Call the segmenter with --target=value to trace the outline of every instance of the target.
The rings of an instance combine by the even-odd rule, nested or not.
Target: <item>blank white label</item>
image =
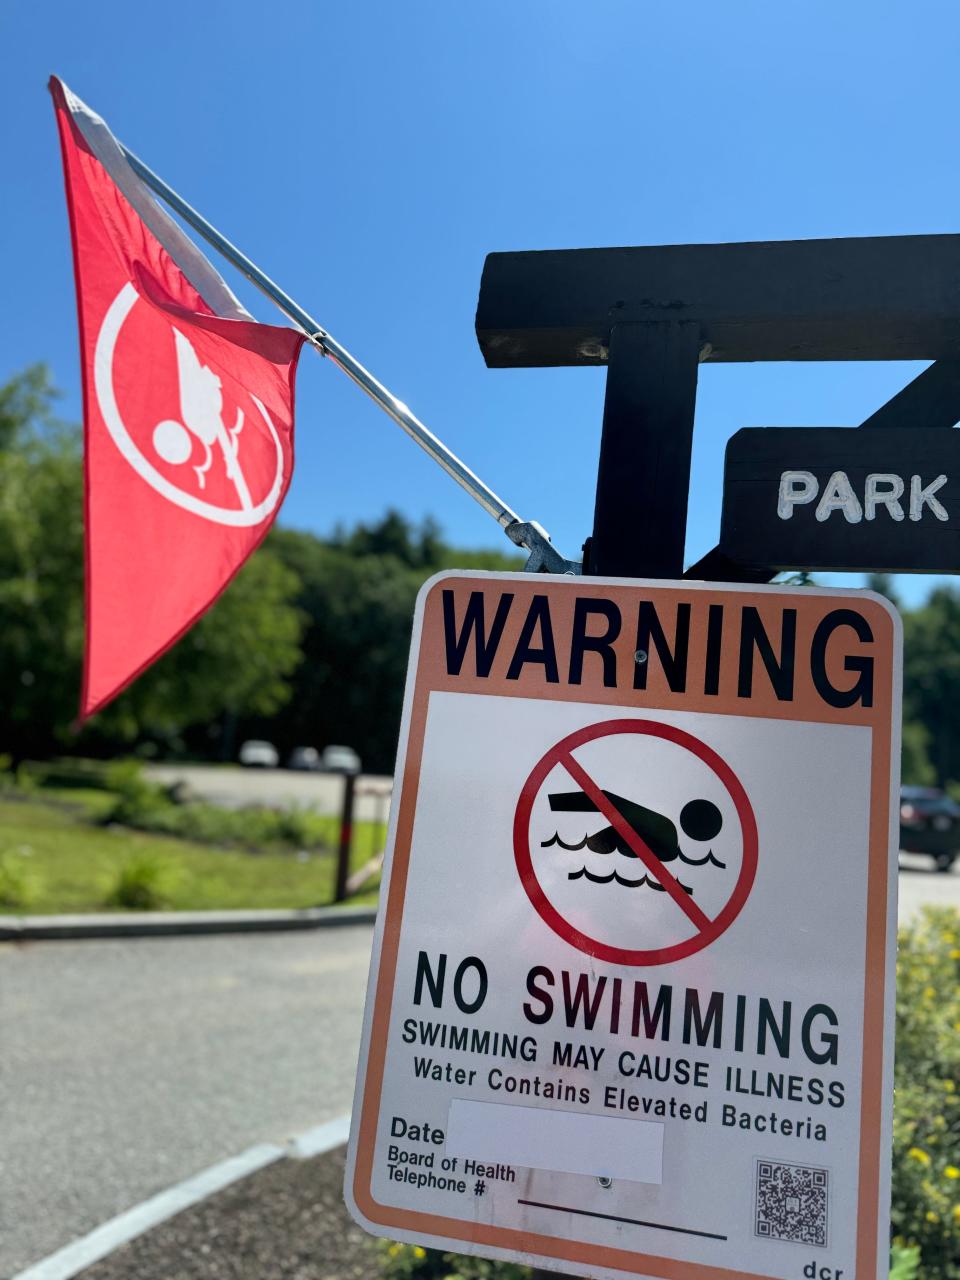
[[[663,1124],[652,1122],[514,1105],[495,1104],[455,1099],[450,1104],[445,1146],[446,1153],[488,1163],[502,1163],[521,1167],[658,1184],[662,1181]]]

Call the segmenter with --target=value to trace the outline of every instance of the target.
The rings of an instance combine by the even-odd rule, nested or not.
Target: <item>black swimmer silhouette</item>
[[[686,864],[700,866],[709,863],[724,870],[726,864],[719,861],[710,849],[702,858],[689,858],[680,848],[676,826],[668,817],[604,789],[602,794],[643,841],[659,861],[666,864],[678,858]],[[711,840],[721,831],[723,820],[720,811],[710,800],[697,799],[687,803],[680,812],[680,828],[688,838],[699,841]],[[592,852],[605,855],[615,852],[637,860],[637,855],[611,824],[575,844],[565,843],[556,832],[551,839],[541,842],[543,849],[554,845],[573,851],[585,848]],[[548,797],[551,810],[557,812],[596,813],[599,809],[583,791],[552,793]],[[627,887],[639,887],[644,884],[662,891],[663,886],[645,875],[636,880],[626,879],[614,871],[604,876],[593,875],[585,866],[578,871],[569,873],[570,880],[585,877],[593,882],[606,883],[613,880]],[[693,889],[678,881],[686,892],[692,895]]]

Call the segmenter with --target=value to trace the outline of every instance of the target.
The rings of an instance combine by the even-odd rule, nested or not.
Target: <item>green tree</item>
[[[505,550],[466,550],[452,547],[444,540],[440,526],[432,517],[427,517],[419,526],[410,522],[403,514],[390,508],[381,519],[371,524],[358,523],[352,530],[336,529],[328,544],[332,549],[345,552],[356,559],[368,556],[390,558],[405,566],[423,571],[423,579],[444,568],[467,568],[512,571],[522,569],[524,561],[521,553]]]
[[[901,774],[903,784],[926,786],[936,783],[936,774],[929,757],[929,746],[930,736],[924,724],[917,720],[909,720],[905,718],[902,729]]]
[[[395,509],[389,509],[382,519],[371,525],[359,523],[350,532],[338,527],[330,541],[332,547],[346,552],[354,557],[390,557],[409,567],[431,567],[443,549],[439,526],[430,518],[418,529]]]
[[[913,718],[913,709],[905,696],[903,712],[901,762],[901,780],[904,784],[921,785],[932,785],[936,780],[936,773],[930,760],[930,733],[922,720]],[[867,575],[866,585],[872,591],[885,597],[903,616],[906,612],[899,597],[894,576],[888,573],[878,573]]]
[[[934,590],[925,604],[919,608],[904,613],[904,719],[921,723],[929,737],[929,755],[937,780],[941,786],[960,778],[960,591],[953,587],[942,587]]]
[[[296,575],[303,585],[297,602],[309,619],[303,643],[304,660],[296,675],[294,695],[283,711],[270,722],[248,720],[241,731],[268,735],[285,751],[297,745],[349,744],[359,751],[366,770],[390,771],[394,764],[415,599],[422,582],[442,568],[516,570],[522,568],[523,556],[508,551],[461,551],[446,544],[433,520],[416,527],[399,512],[389,510],[380,522],[337,531],[327,543],[306,532],[275,528],[266,544]]]
[[[74,740],[71,728],[78,702],[83,639],[82,468],[79,430],[57,421],[53,413],[54,392],[46,370],[37,365],[0,387],[0,672],[0,748],[17,756],[44,754]],[[225,713],[272,715],[290,694],[289,678],[299,661],[302,617],[292,602],[300,586],[292,571],[263,549],[252,558],[217,604],[176,646],[84,730],[84,743],[104,748],[145,735],[164,739]]]
[[[286,750],[297,744],[326,745],[333,742],[350,744],[360,752],[366,769],[387,770],[393,768],[413,610],[417,591],[426,574],[393,555],[355,554],[338,545],[328,546],[311,534],[277,528],[271,535],[267,545],[296,575],[302,585],[297,603],[310,620],[303,639],[303,662],[297,673],[295,692],[288,705],[270,724],[247,723],[244,732],[264,732]]]
[[[52,411],[54,396],[45,368],[36,365],[0,388],[0,618],[0,693],[4,747],[18,756],[49,749],[55,741],[64,739],[77,702],[82,643],[82,483],[79,435],[56,420]]]
[[[897,591],[893,574],[877,572],[867,575],[866,584],[868,589],[887,598],[898,610],[903,608]]]

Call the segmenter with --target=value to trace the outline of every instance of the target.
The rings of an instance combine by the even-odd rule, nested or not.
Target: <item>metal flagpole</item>
[[[577,574],[582,570],[579,563],[565,559],[552,544],[546,531],[537,523],[524,521],[486,485],[396,397],[282,289],[123,144],[119,143],[121,151],[135,173],[187,223],[255,285],[299,328],[306,334],[316,349],[333,361],[472,497],[499,523],[513,543],[529,551],[526,571]]]

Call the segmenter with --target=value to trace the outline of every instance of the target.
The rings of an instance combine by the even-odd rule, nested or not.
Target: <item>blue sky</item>
[[[68,415],[79,417],[79,370],[67,223],[47,75],[53,70],[105,117],[115,132],[294,295],[524,517],[542,521],[566,555],[577,555],[592,518],[604,375],[597,369],[487,371],[478,350],[472,323],[484,255],[498,250],[959,231],[960,203],[955,120],[960,15],[954,3],[667,3],[506,0],[268,6],[248,0],[78,6],[50,0],[44,6],[3,6],[0,132],[7,176],[0,223],[6,304],[0,314],[0,378],[38,359],[51,364]],[[281,520],[320,532],[397,507],[416,519],[432,513],[462,546],[507,545],[496,526],[334,368],[305,351],[299,376],[298,467]],[[723,445],[740,425],[854,425],[924,366],[904,364],[704,366],[699,390],[687,554],[692,561],[717,541]],[[243,298],[261,319],[277,319],[268,303],[248,290]],[[902,578],[906,599],[920,599],[929,580]]]

